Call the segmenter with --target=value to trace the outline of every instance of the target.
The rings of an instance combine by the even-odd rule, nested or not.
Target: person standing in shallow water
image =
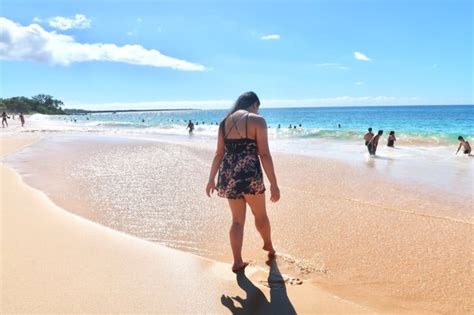
[[[466,154],[471,155],[471,147],[468,141],[465,141],[463,137],[461,136],[459,136],[458,139],[460,143],[459,144],[458,148],[456,152],[456,155],[460,150],[462,146],[464,148],[463,153]]]
[[[388,148],[389,147],[394,147],[394,144],[396,140],[395,133],[394,131],[390,131],[387,143]]]
[[[373,132],[372,134],[372,129],[370,126],[368,129],[368,132],[364,135],[364,139],[366,147],[367,147],[370,155],[371,151],[371,149],[370,151],[369,144],[370,141],[374,136]]]
[[[368,146],[368,148],[370,155],[375,156],[378,145],[379,140],[383,133],[383,130],[379,130],[377,134],[370,140],[367,146]]]
[[[247,204],[248,204],[255,218],[255,225],[263,240],[263,249],[271,256],[275,256],[275,250],[272,243],[270,222],[266,212],[265,195],[265,188],[260,163],[260,159],[270,183],[270,201],[277,202],[280,198],[280,193],[268,144],[267,125],[265,119],[258,114],[260,102],[255,92],[246,92],[239,97],[228,115],[219,125],[217,148],[211,167],[209,179],[206,189],[206,194],[210,197],[215,189],[220,197],[227,198],[232,214],[232,222],[229,234],[234,261],[231,271],[236,272],[245,268],[249,264],[242,259],[243,235]],[[219,172],[217,186],[215,182],[216,174]]]
[[[20,112],[19,117],[21,124],[22,127],[24,127],[25,121],[24,117],[22,113],[23,112]]]
[[[190,119],[189,121],[186,129],[189,129],[189,134],[192,134],[194,129],[194,124]]]
[[[11,118],[5,113],[7,112],[3,112],[2,115],[2,127],[4,128],[6,124],[6,127],[8,127],[8,124],[7,119]]]

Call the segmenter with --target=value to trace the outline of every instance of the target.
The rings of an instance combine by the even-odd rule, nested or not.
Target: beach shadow
[[[221,299],[221,303],[229,309],[234,314],[296,314],[296,312],[288,297],[287,293],[285,280],[279,270],[275,259],[272,259],[266,262],[270,267],[269,275],[266,284],[270,289],[270,300],[269,302],[263,292],[248,279],[245,274],[245,270],[240,271],[237,275],[237,282],[240,288],[241,288],[245,291],[246,295],[245,299],[239,296],[233,297],[222,295]]]

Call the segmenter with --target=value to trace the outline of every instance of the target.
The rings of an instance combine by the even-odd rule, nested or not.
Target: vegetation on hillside
[[[30,98],[21,96],[17,97],[7,98],[0,98],[0,111],[4,111],[10,113],[19,113],[21,112],[25,114],[41,113],[42,114],[66,114],[62,107],[64,105],[62,101],[53,98],[52,96],[43,94],[39,94]]]

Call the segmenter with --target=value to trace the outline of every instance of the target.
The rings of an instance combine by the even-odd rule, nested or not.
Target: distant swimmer
[[[189,134],[192,134],[194,129],[194,124],[190,119],[186,128],[187,130],[189,127]]]
[[[199,124],[199,122],[196,122],[196,126],[200,125]]]
[[[296,129],[297,128],[296,125],[292,128]]]
[[[5,126],[8,127],[8,124],[7,119],[11,119],[10,118],[6,113],[7,112],[3,112],[2,115],[2,127],[5,128]]]
[[[291,129],[292,127],[291,123],[288,128]]]
[[[462,146],[463,148],[463,153],[466,154],[471,155],[471,147],[468,141],[465,141],[463,137],[461,136],[459,136],[458,139],[460,142],[458,148],[456,152],[456,155],[460,150]]]
[[[378,145],[379,140],[383,133],[383,130],[379,130],[377,134],[370,140],[367,146],[369,151],[369,153],[371,156],[375,156]]]
[[[300,129],[302,126],[302,124],[299,124]]]
[[[341,128],[341,124],[338,124],[338,128]]]
[[[22,113],[23,112],[20,112],[19,117],[21,124],[22,127],[24,127],[25,121],[24,117]]]
[[[390,131],[387,144],[388,147],[394,147],[394,143],[396,140],[395,133],[394,131]]]
[[[281,127],[281,125],[279,123],[277,128],[280,129]]]
[[[146,120],[142,119],[142,123],[146,122],[144,121]]]

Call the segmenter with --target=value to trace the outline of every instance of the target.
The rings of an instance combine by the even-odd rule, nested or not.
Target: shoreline
[[[473,157],[454,154],[456,148],[454,145],[426,146],[404,145],[401,139],[395,148],[388,148],[382,142],[375,158],[369,157],[366,148],[361,141],[332,138],[292,137],[288,138],[284,135],[269,135],[272,152],[336,160],[358,167],[362,166],[402,183],[413,185],[426,186],[427,192],[435,189],[441,193],[447,192],[457,194],[460,199],[471,192],[472,180],[474,173]],[[64,121],[44,121],[32,119],[31,129],[22,130],[28,133],[37,133],[46,134],[52,132],[64,134],[95,134],[112,137],[121,137],[153,141],[160,141],[205,147],[214,150],[216,139],[217,126],[205,125],[196,126],[196,133],[189,137],[184,130],[184,125],[179,129],[182,134],[176,134],[177,130],[142,126],[138,128],[113,129],[101,129],[93,121],[73,123],[68,123]],[[283,128],[280,132],[287,133],[294,133]],[[299,133],[300,129],[294,132]]]
[[[328,263],[330,267],[329,272],[330,277],[325,280],[325,276],[321,277],[317,276],[315,279],[314,277],[306,278],[305,284],[313,283],[315,285],[319,287],[323,287],[333,294],[339,295],[340,294],[346,298],[350,297],[350,300],[357,301],[357,303],[371,305],[368,307],[375,308],[381,310],[386,309],[384,310],[391,309],[393,312],[398,302],[387,300],[381,296],[374,300],[373,295],[370,299],[370,302],[367,300],[371,294],[375,293],[374,289],[379,290],[381,288],[375,289],[377,288],[370,288],[366,285],[361,287],[355,283],[349,285],[352,281],[349,282],[344,285],[345,290],[339,285],[334,286],[337,282],[343,280],[341,279],[335,282],[332,280],[328,282],[328,279],[332,279],[330,278],[335,276],[333,273],[337,271],[333,268],[337,265],[341,264],[340,258],[344,260],[344,256],[348,256],[346,254],[347,249],[342,249],[345,248],[337,249],[338,245],[334,247],[333,241],[329,239],[323,240],[327,237],[337,238],[336,235],[340,232],[336,232],[337,230],[332,229],[336,228],[342,228],[347,224],[342,221],[335,220],[335,225],[330,222],[337,218],[328,212],[327,214],[324,214],[324,222],[320,222],[322,223],[326,222],[326,224],[330,223],[330,225],[325,227],[312,227],[308,226],[305,228],[310,230],[315,229],[316,232],[320,228],[329,230],[327,236],[321,235],[318,231],[314,236],[318,238],[323,238],[318,242],[319,246],[327,247],[328,244],[333,244],[324,251],[325,253],[323,256],[324,260],[327,260],[323,263]],[[358,197],[351,197],[346,200],[342,199],[339,202],[347,203],[351,205],[350,207],[357,211],[353,213],[356,213],[363,209],[357,209],[361,206],[364,207],[373,208],[374,210],[370,210],[370,212],[379,209],[381,209],[377,211],[384,211],[375,217],[371,216],[371,219],[366,223],[362,223],[365,224],[364,225],[373,220],[380,221],[379,216],[383,214],[383,217],[391,218],[390,217],[402,219],[411,225],[412,225],[417,221],[409,222],[411,221],[406,221],[408,217],[407,216],[411,217],[420,215],[420,220],[430,220],[426,222],[431,222],[430,225],[435,224],[436,220],[438,220],[436,216],[428,215],[426,218],[423,212],[417,214],[412,211],[406,212],[399,212],[405,208],[413,207],[413,202],[405,203],[409,201],[409,200],[401,202],[401,203],[394,200],[389,201],[388,204],[393,203],[392,206],[385,210],[383,208],[375,207],[374,209],[374,205],[378,204],[379,202],[383,202],[383,199],[377,198],[373,202],[369,203],[365,203]],[[326,192],[322,191],[314,195],[314,192],[305,192],[306,188],[304,187],[310,187],[310,182],[305,181],[303,182],[296,182],[290,181],[293,183],[285,183],[281,188],[285,193],[286,196],[289,193],[289,189],[297,192],[304,193],[305,197],[307,194],[307,200],[310,200],[316,197],[321,200],[318,202],[325,204],[330,208],[334,208],[328,202],[330,201],[326,199],[325,194],[332,194],[328,191]],[[291,178],[294,174],[298,174],[298,169],[301,169],[301,172],[304,168],[307,158],[303,157],[299,157],[289,156],[281,161],[281,155],[277,154],[278,158],[276,158],[282,162],[276,162],[285,164],[290,163],[294,164],[296,167],[289,172],[285,171],[282,172],[282,177],[287,178]],[[300,230],[304,237],[301,241],[304,243],[311,241],[311,234],[307,234],[307,232],[302,232],[305,231],[300,229],[306,225],[303,221],[299,222],[295,222],[291,224],[293,229],[299,225],[302,226],[296,230]],[[344,171],[350,180],[347,184],[343,185],[342,190],[347,190],[351,185],[352,179],[360,177],[360,175],[356,175],[358,174],[353,172],[355,171],[350,171],[351,168],[345,167],[346,171]],[[287,208],[297,201],[289,201],[289,204],[285,205],[277,206],[277,209],[273,209],[273,205],[271,211],[276,213],[274,214],[280,216],[282,215],[286,216],[286,214],[282,214],[282,211],[288,211]],[[202,151],[196,147],[190,146],[189,145],[187,149],[183,149],[181,145],[174,144],[180,150],[186,150],[181,153],[188,152],[195,152],[195,154],[201,155],[207,151]],[[420,308],[416,308],[414,304],[410,307],[396,308],[398,312],[409,313],[414,306],[417,311],[415,312],[413,309],[413,312],[417,313],[423,312],[424,307]],[[75,140],[75,145],[78,149],[78,152],[87,151],[86,147],[82,146],[81,141],[77,142]],[[328,161],[322,160],[324,161],[318,161],[316,165],[316,169],[320,169],[320,166],[326,165]],[[284,261],[284,257],[280,265],[284,270],[288,270],[288,264]],[[172,143],[165,145],[164,150],[167,151],[172,151],[173,144]],[[359,254],[355,254],[354,258],[350,259],[360,259],[364,257],[364,251]],[[285,227],[284,225],[280,226],[276,223],[276,231],[280,234],[278,231]],[[332,257],[329,261],[324,255],[330,255],[337,259],[333,262],[330,262],[334,259]],[[128,142],[124,140],[120,140],[122,141],[117,144],[121,146],[115,148],[119,148]],[[332,163],[331,168],[337,167],[336,169],[342,166],[336,163]],[[360,296],[354,295],[353,293],[358,291],[361,292],[366,292]],[[184,250],[188,252],[190,251],[189,249],[178,247],[180,250]],[[374,235],[376,241],[380,240],[380,236]],[[160,143],[155,143],[156,149],[160,146]],[[67,142],[62,143],[61,147],[65,147],[63,146],[68,142],[65,140],[63,140]],[[472,225],[473,224],[467,221],[466,220],[465,224]],[[320,174],[321,177],[327,179],[324,174]],[[372,232],[367,231],[363,232],[370,235]],[[69,136],[63,136],[59,138],[63,138],[65,139]],[[134,150],[132,145],[130,148],[131,152]],[[412,259],[410,259],[412,264],[416,261]],[[376,242],[369,247],[376,246]],[[303,204],[301,206],[304,208],[308,207]],[[407,241],[400,239],[404,244]],[[386,224],[394,219],[389,220],[384,224]],[[298,274],[293,273],[293,276],[298,276]],[[397,184],[394,188],[399,189]],[[420,235],[417,236],[413,236],[414,238],[422,236]],[[435,226],[440,227],[437,222]],[[337,210],[336,214],[339,213],[340,210]],[[447,224],[452,224],[448,220]],[[351,237],[354,237],[358,234],[355,234]],[[443,214],[440,218],[444,218]],[[433,245],[429,245],[430,249]],[[290,261],[293,258],[289,257]],[[229,260],[224,259],[225,262]],[[304,263],[302,264],[303,268],[304,268]],[[163,143],[161,143],[161,146],[163,146]],[[324,209],[324,213],[327,211]],[[358,235],[357,238],[361,238]],[[323,243],[327,241],[327,244]],[[443,244],[438,246],[444,246]],[[337,264],[334,267],[333,264]],[[341,284],[345,282],[345,279]],[[367,292],[366,289],[370,289]],[[385,302],[379,302],[384,300]],[[399,246],[395,243],[394,245]],[[62,152],[67,152],[66,150]],[[67,209],[69,207],[64,207]],[[417,228],[418,230],[421,226]],[[334,232],[329,232],[334,230]],[[367,239],[365,242],[369,241]],[[342,267],[341,265],[338,269]],[[89,147],[93,148],[94,146]],[[304,280],[305,276],[303,275]],[[135,142],[139,140],[133,141]],[[344,188],[346,186],[348,188]],[[411,197],[413,201],[413,197]],[[412,221],[413,219],[409,219]],[[363,222],[361,221],[359,224]],[[406,244],[402,246],[406,246]],[[343,268],[347,268],[349,266]],[[300,277],[302,276],[300,273]],[[402,305],[403,303],[399,304]],[[342,213],[339,214],[342,215]],[[217,259],[222,260],[223,259]],[[369,279],[366,280],[369,281]],[[314,161],[316,160],[311,160]],[[349,193],[352,194],[354,193]],[[295,203],[298,204],[300,203]],[[393,223],[388,223],[391,224]],[[424,229],[426,228],[421,228]],[[376,232],[379,233],[381,232]],[[431,233],[433,232],[428,232]],[[175,246],[170,246],[173,247]],[[379,259],[381,258],[376,258]],[[398,203],[398,207],[397,204]]]
[[[307,283],[300,286],[289,285],[290,281],[262,282],[269,274],[249,266],[246,271],[248,277],[239,277],[241,289],[235,282],[235,277],[230,271],[230,265],[213,261],[151,243],[97,224],[64,210],[53,204],[45,194],[25,184],[19,175],[1,163],[0,167],[2,178],[2,275],[2,302],[0,309],[4,312],[79,312],[83,313],[106,312],[224,312],[229,310],[229,299],[222,296],[241,296],[247,294],[244,305],[249,310],[264,306],[260,311],[281,310],[281,306],[303,313],[307,312],[324,313],[373,313],[373,311],[343,300]],[[6,142],[1,138],[1,156],[27,145],[24,140]],[[182,303],[180,297],[185,297],[187,303]]]

